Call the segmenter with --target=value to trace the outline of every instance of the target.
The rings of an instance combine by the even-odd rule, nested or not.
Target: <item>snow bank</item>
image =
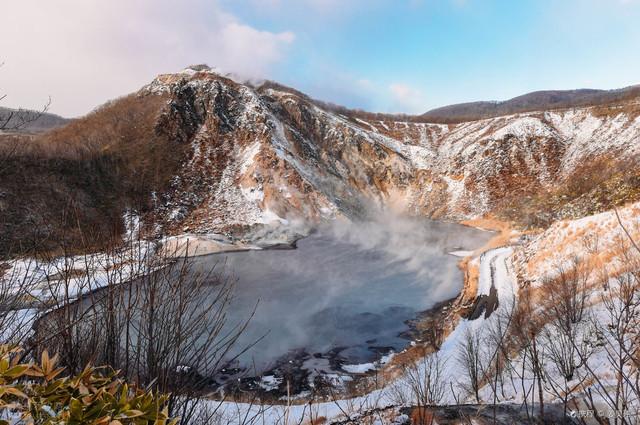
[[[409,388],[403,384],[402,375],[383,388],[355,398],[318,403],[286,406],[261,405],[242,403],[209,401],[212,409],[218,407],[222,418],[230,424],[239,424],[245,417],[261,417],[260,422],[265,424],[284,423],[282,418],[287,417],[290,423],[302,423],[310,418],[323,416],[334,420],[348,416],[357,418],[359,413],[397,405],[398,397],[397,391],[404,392],[405,399],[412,401],[413,397]],[[482,256],[480,278],[485,282],[490,282],[497,289],[500,302],[500,309],[509,309],[517,295],[517,284],[510,261],[513,249],[508,247],[489,251]],[[461,387],[463,374],[460,366],[456,363],[457,354],[467,332],[484,332],[494,321],[499,320],[499,315],[494,314],[485,320],[484,316],[476,320],[461,320],[451,334],[447,337],[438,353],[439,358],[445,360],[443,367],[443,378],[446,383],[450,382],[456,390],[456,395],[465,393]],[[347,365],[342,368],[353,373],[362,373],[377,367],[373,364]],[[454,402],[454,396],[449,390],[443,403]],[[493,277],[485,275],[492,272],[489,264],[493,264]],[[418,362],[418,368],[422,367],[422,362]],[[390,361],[389,356],[382,361]]]
[[[556,222],[547,230],[525,245],[523,260],[527,280],[531,281],[534,286],[540,286],[546,279],[551,278],[557,274],[560,267],[567,266],[576,256],[591,262],[594,266],[607,267],[608,271],[614,273],[622,266],[619,260],[621,255],[620,249],[623,244],[628,244],[629,240],[619,222],[614,211],[606,212],[574,220],[567,220]],[[636,241],[640,240],[640,201],[619,209],[620,220]],[[594,273],[593,278],[598,278]]]
[[[8,267],[0,277],[0,285],[21,297],[25,303],[42,304],[52,300],[73,299],[83,293],[87,293],[106,286],[114,281],[123,282],[129,280],[133,277],[148,273],[153,265],[151,259],[156,251],[155,243],[143,241],[129,243],[127,247],[110,253],[97,253],[46,259],[26,258],[16,259],[6,263]]]

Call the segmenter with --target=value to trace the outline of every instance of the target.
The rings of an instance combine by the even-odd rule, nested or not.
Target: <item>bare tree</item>
[[[77,256],[66,255],[52,263],[59,265],[54,273],[47,274],[46,297],[52,310],[37,321],[34,345],[37,351],[45,348],[58,352],[63,363],[71,371],[83,368],[87,363],[107,364],[120,371],[130,381],[142,387],[152,387],[163,393],[170,393],[169,406],[172,416],[180,416],[186,425],[194,417],[204,415],[200,397],[214,388],[211,379],[224,362],[231,361],[249,347],[236,347],[236,342],[246,327],[251,317],[239,323],[227,323],[227,312],[233,295],[234,281],[216,268],[198,268],[189,257],[175,258],[171,252],[153,250],[152,244],[137,240],[123,247],[114,244],[114,248],[101,255]]]
[[[477,403],[480,403],[480,397],[479,392],[482,387],[485,374],[485,367],[483,355],[483,342],[480,333],[467,328],[463,341],[459,348],[457,360],[464,372],[467,381],[464,385],[468,393],[474,396]]]
[[[418,361],[403,365],[401,378],[390,387],[391,395],[397,405],[413,406],[414,412],[414,422],[418,425],[431,425],[434,421],[434,417],[429,408],[439,404],[443,401],[447,388],[446,382],[444,381],[443,372],[444,363],[437,352],[421,357]]]
[[[515,308],[512,320],[512,326],[514,342],[521,352],[522,358],[519,369],[511,369],[518,378],[523,396],[523,402],[528,419],[532,422],[535,408],[536,384],[538,389],[537,394],[541,417],[544,417],[544,408],[543,387],[544,371],[543,364],[544,358],[541,354],[540,346],[538,342],[539,336],[540,324],[535,318],[535,309],[530,286],[520,289],[519,296],[519,301]],[[528,409],[531,404],[531,411]]]
[[[589,393],[588,402],[590,408],[597,411],[598,403],[604,403],[615,416],[612,420],[614,424],[626,424],[635,423],[638,403],[640,403],[640,376],[638,367],[640,366],[640,337],[639,333],[640,325],[640,272],[636,271],[625,273],[616,277],[609,282],[609,286],[601,298],[604,308],[604,314],[593,320],[592,325],[597,331],[602,340],[601,344],[605,363],[612,372],[613,380],[603,378],[589,363],[585,361],[590,376],[594,381],[593,389],[599,397],[595,398]]]
[[[51,98],[49,97],[47,101],[41,109],[37,111],[22,109],[7,109],[3,111],[0,111],[0,131],[16,131],[21,129],[36,121],[49,110],[51,103]],[[6,94],[0,94],[0,103],[8,96]],[[0,63],[0,68],[4,66],[4,62]]]
[[[486,374],[482,381],[488,382],[490,388],[493,396],[493,418],[495,424],[497,417],[497,405],[500,400],[506,398],[505,389],[506,384],[505,379],[509,377],[513,378],[514,366],[511,360],[511,349],[513,345],[512,339],[509,334],[511,329],[515,311],[515,295],[512,298],[502,299],[500,308],[493,313],[493,320],[488,324],[487,335],[485,339],[488,351],[492,353],[485,372]],[[512,387],[515,391],[515,386],[511,379]]]
[[[545,379],[551,392],[563,403],[565,416],[568,412],[569,402],[576,390],[580,389],[586,380],[585,376],[576,373],[577,369],[584,365],[590,356],[588,339],[585,339],[586,325],[584,318],[589,293],[587,284],[591,275],[591,271],[587,263],[578,257],[574,257],[568,266],[562,265],[558,266],[556,275],[544,283],[544,292],[547,296],[546,307],[544,312],[546,325],[541,335],[544,341],[546,350],[547,366],[545,370]]]
[[[42,108],[36,111],[25,109],[0,108],[0,134],[7,132],[16,132],[24,129],[39,120],[49,110],[51,103],[51,97],[48,98]],[[14,134],[13,137],[6,137],[0,141],[0,172],[3,168],[3,165],[14,157],[22,145],[22,139]],[[5,94],[0,94],[0,103],[8,96]],[[4,66],[4,62],[1,62],[0,67]]]
[[[34,316],[36,314],[34,300],[31,295],[36,283],[33,276],[22,271],[35,268],[37,261],[33,259],[26,259],[22,261],[12,261],[4,264],[0,263],[0,344],[20,345],[25,342]]]

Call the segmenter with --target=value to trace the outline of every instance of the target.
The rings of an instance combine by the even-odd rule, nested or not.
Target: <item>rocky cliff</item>
[[[625,174],[634,162],[640,148],[640,99],[633,99],[609,105],[524,113],[456,124],[434,124],[412,121],[375,120],[352,114],[343,114],[324,108],[300,93],[270,84],[255,86],[240,84],[210,71],[189,71],[160,76],[137,94],[141,99],[161,95],[169,99],[157,123],[189,146],[187,159],[158,204],[159,216],[171,232],[222,232],[258,224],[285,223],[298,219],[315,221],[336,216],[363,217],[378,206],[410,214],[457,220],[482,216],[489,213],[509,215],[514,207],[541,196],[556,197],[559,210],[594,190],[594,179],[590,165],[607,166],[600,174]],[[534,203],[532,209],[545,207]]]
[[[640,147],[640,98],[632,97],[587,107],[543,110],[452,124],[428,123],[424,117],[402,117],[353,111],[318,102],[290,88],[269,82],[258,85],[240,83],[203,67],[160,76],[137,92],[106,104],[85,117],[42,135],[0,137],[0,229],[5,236],[0,242],[1,253],[28,251],[27,240],[38,249],[53,249],[63,240],[67,248],[81,245],[97,249],[107,235],[124,231],[122,216],[134,212],[141,217],[148,236],[188,233],[222,233],[240,236],[266,228],[313,224],[332,217],[363,218],[381,208],[412,215],[457,221],[490,215],[526,227],[545,228],[558,219],[573,219],[640,199],[640,168],[637,160]]]

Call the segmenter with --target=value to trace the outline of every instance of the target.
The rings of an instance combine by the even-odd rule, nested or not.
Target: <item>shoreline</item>
[[[476,299],[477,291],[477,272],[474,277],[472,260],[478,257],[484,252],[502,244],[515,235],[507,223],[495,221],[472,220],[456,223],[484,231],[497,232],[481,247],[471,250],[445,253],[459,257],[458,267],[462,272],[463,283],[460,293],[452,298],[437,303],[425,311],[418,312],[414,318],[405,322],[409,328],[402,334],[407,340],[407,345],[402,351],[396,352],[385,362],[372,362],[376,367],[360,372],[345,371],[345,374],[352,377],[357,391],[353,391],[353,386],[343,389],[359,395],[370,392],[371,388],[370,376],[381,374],[384,382],[397,377],[399,368],[435,350],[441,340],[446,339],[464,315],[465,308]],[[258,250],[285,249],[296,249],[296,242],[309,235],[297,235],[286,240],[275,240],[259,243],[248,243],[244,241],[235,241],[230,238],[217,234],[198,235],[194,234],[185,234],[164,238],[159,241],[157,253],[171,253],[174,259],[187,255],[197,257],[217,254]],[[439,332],[431,332],[436,327],[440,327]],[[429,333],[433,333],[433,338],[427,338]],[[469,254],[464,257],[460,257],[460,253]],[[95,288],[94,291],[99,292],[102,288]],[[301,402],[308,398],[300,397]],[[363,365],[347,365],[353,367]],[[344,394],[345,398],[351,394]]]
[[[208,234],[193,234],[188,233],[167,237],[160,239],[158,251],[161,255],[163,253],[172,258],[189,257],[200,257],[209,255],[233,252],[239,252],[267,250],[285,250],[296,249],[297,242],[310,235],[297,234],[284,240],[258,240],[251,243],[240,241],[235,241],[230,238],[216,233]]]
[[[380,370],[385,375],[385,379],[391,380],[397,377],[402,368],[417,361],[421,357],[439,350],[440,345],[455,329],[461,319],[465,317],[474,304],[478,294],[479,267],[472,261],[488,251],[508,245],[512,239],[520,235],[509,223],[494,219],[480,218],[482,219],[464,220],[456,223],[484,231],[495,232],[494,236],[482,246],[472,251],[458,262],[458,266],[463,274],[463,284],[460,293],[451,299],[440,303],[422,313],[420,318],[416,319],[415,327],[422,328],[422,335],[429,332],[438,340],[424,341],[410,346],[402,352],[396,354],[392,360]]]
[[[388,361],[380,363],[378,368],[368,370],[360,374],[351,374],[354,379],[347,388],[337,389],[336,400],[347,400],[360,397],[366,397],[385,388],[400,376],[404,368],[419,361],[419,359],[444,348],[442,344],[452,336],[462,320],[470,313],[469,309],[473,307],[478,294],[478,285],[479,269],[474,277],[469,271],[472,266],[472,260],[480,258],[484,253],[513,244],[513,239],[518,237],[522,233],[513,229],[509,223],[491,219],[483,219],[456,223],[486,231],[491,231],[496,233],[482,246],[473,250],[471,254],[461,259],[458,266],[463,273],[463,286],[460,293],[451,299],[440,302],[429,309],[419,313],[412,323],[408,323],[410,328],[407,333],[409,345],[403,350],[388,356]],[[280,406],[286,405],[295,406],[304,405],[310,402],[331,402],[330,398],[325,401],[322,396],[314,398],[303,393],[286,400],[275,395],[268,398],[267,405]],[[418,334],[411,335],[415,327],[425,327],[423,335],[427,334],[436,324],[441,332],[436,332],[439,342],[435,344],[422,338],[414,338]],[[215,395],[210,394],[208,399],[220,401]],[[241,398],[231,401],[241,403],[245,400]]]

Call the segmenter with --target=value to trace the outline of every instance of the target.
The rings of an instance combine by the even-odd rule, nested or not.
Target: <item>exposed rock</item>
[[[640,105],[634,100],[614,105],[511,115],[451,125],[410,122],[376,121],[350,117],[323,109],[304,95],[271,84],[256,88],[235,82],[212,71],[192,69],[189,73],[162,75],[140,91],[141,96],[170,93],[171,99],[158,125],[158,131],[165,131],[192,147],[190,157],[166,194],[161,213],[167,230],[174,233],[186,226],[194,232],[243,232],[255,225],[284,224],[297,220],[312,222],[337,216],[362,217],[375,207],[385,207],[411,214],[458,220],[504,211],[532,194],[549,192],[571,179],[579,164],[612,155],[619,160],[635,158],[640,147]]]

